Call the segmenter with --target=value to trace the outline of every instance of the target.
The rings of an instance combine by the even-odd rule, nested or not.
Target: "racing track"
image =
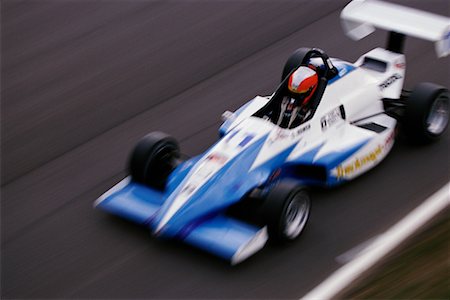
[[[180,140],[183,151],[190,155],[200,152],[216,140],[220,114],[227,109],[234,109],[255,95],[271,93],[278,81],[284,61],[293,50],[302,46],[316,46],[325,49],[332,56],[354,61],[360,54],[384,43],[385,35],[380,31],[360,42],[352,42],[343,35],[339,23],[339,11],[348,1],[263,1],[176,2],[153,1],[24,1],[6,0],[1,2],[2,54],[1,135],[2,139],[1,234],[1,298],[299,298],[340,266],[336,257],[385,230],[449,180],[449,135],[441,143],[418,148],[399,141],[390,156],[376,169],[352,183],[331,191],[314,191],[312,215],[307,229],[299,241],[288,247],[269,246],[248,261],[234,268],[215,258],[180,244],[152,239],[146,230],[92,209],[92,201],[124,176],[127,155],[136,140],[149,131],[160,130],[170,133]],[[449,59],[436,60],[432,44],[414,39],[407,39],[407,85],[426,80],[450,86]],[[449,16],[450,8],[447,0],[415,1],[399,2]]]

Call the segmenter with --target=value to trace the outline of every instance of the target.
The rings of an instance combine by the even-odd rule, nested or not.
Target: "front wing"
[[[268,239],[266,227],[260,228],[223,215],[219,215],[194,223],[181,230],[177,238],[189,244],[204,250],[229,261],[233,265],[241,262],[263,248]],[[95,201],[94,206],[109,213],[119,216],[136,223],[153,229],[153,225],[152,220],[166,199],[166,195],[162,192],[153,189],[147,186],[134,182],[127,177],[112,188]]]

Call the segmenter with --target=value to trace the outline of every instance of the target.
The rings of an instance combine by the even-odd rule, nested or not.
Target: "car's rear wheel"
[[[266,224],[267,224],[269,236],[274,242],[287,242],[292,241],[298,238],[304,229],[310,214],[311,203],[309,195],[305,188],[292,182],[287,182],[279,181],[269,192],[264,200],[263,209],[263,217]]]
[[[180,156],[179,146],[176,140],[167,134],[160,132],[152,132],[141,139],[137,144],[131,154],[129,161],[129,169],[132,179],[137,182],[146,184],[157,189],[164,189],[169,175],[175,167]]]
[[[449,91],[444,87],[431,83],[420,83],[414,88],[407,101],[403,124],[405,133],[410,141],[421,144],[428,143],[438,140],[445,132],[448,126],[449,120]]]
[[[302,47],[304,48],[300,48],[293,52],[286,62],[283,69],[281,80],[282,82],[291,72],[299,67],[303,61],[307,53],[311,51],[311,48],[306,48]]]

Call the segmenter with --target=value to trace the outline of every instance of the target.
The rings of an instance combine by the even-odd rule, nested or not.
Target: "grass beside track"
[[[404,242],[401,246],[367,274],[341,293],[337,298],[342,299],[450,299],[450,243],[450,209],[446,210],[434,219],[423,229]]]

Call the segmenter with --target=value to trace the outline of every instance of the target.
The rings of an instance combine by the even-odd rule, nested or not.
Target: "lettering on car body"
[[[384,90],[384,89],[389,87],[391,85],[396,81],[399,79],[400,79],[403,77],[399,74],[397,73],[391,76],[382,83],[379,86],[380,90]]]
[[[391,148],[394,142],[395,136],[395,130],[393,130],[391,134],[388,135],[383,144],[379,144],[377,147],[361,157],[358,157],[354,160],[348,164],[344,165],[338,165],[336,168],[337,175],[336,176],[339,180],[346,176],[350,175],[366,166],[370,163],[375,162],[386,150]]]
[[[300,129],[296,130],[294,134],[295,134],[295,136],[301,135],[303,133],[307,131],[312,127],[310,126],[312,125],[308,124],[304,126],[299,128]]]
[[[321,125],[322,131],[324,131],[329,127],[338,122],[338,121],[343,119],[342,111],[340,107],[337,107],[325,115],[321,118]]]
[[[366,155],[360,158],[356,158],[354,161],[349,164],[345,165],[344,166],[340,165],[336,168],[337,172],[337,178],[341,178],[347,175],[349,175],[360,169],[368,164],[368,163],[373,162],[378,158],[383,151],[383,146],[379,145],[378,147],[371,151]]]
[[[289,131],[286,129],[280,128],[276,128],[269,138],[268,140],[268,144],[271,145],[275,143],[277,141],[283,140],[289,137]]]

